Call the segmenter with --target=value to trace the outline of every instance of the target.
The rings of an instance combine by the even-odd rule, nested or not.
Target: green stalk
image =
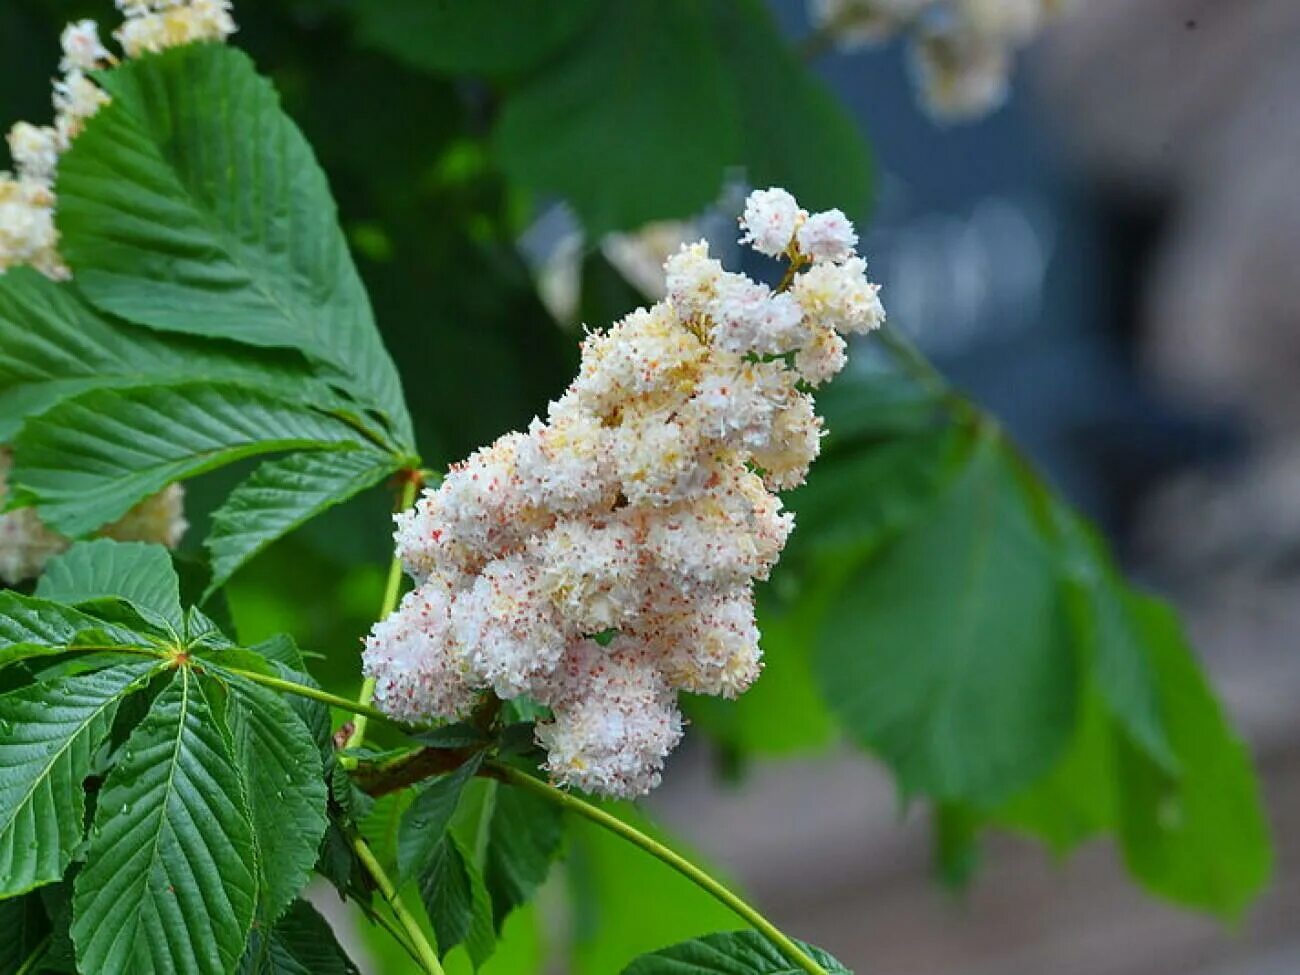
[[[407,910],[402,902],[395,886],[366,842],[359,834],[352,834],[351,841],[354,849],[363,865],[388,903],[398,921],[409,938],[418,960],[427,975],[445,975],[436,951],[429,942],[417,921]]]
[[[369,717],[377,713],[369,707],[374,695],[375,679],[369,677],[364,679],[357,704],[353,709],[355,717],[353,729],[343,746],[345,750],[360,747],[364,742]],[[390,615],[397,605],[401,587],[402,569],[400,560],[395,553],[390,563],[385,590],[379,614],[381,620]],[[405,511],[414,503],[418,482],[418,477],[408,477],[404,484],[398,510]]]
[[[44,960],[52,941],[52,936],[48,934],[43,937],[34,950],[16,971],[14,975],[31,975],[37,971],[40,963]]]
[[[703,870],[672,850],[618,818],[583,800],[537,779],[518,769],[497,760],[489,759],[483,765],[491,774],[510,784],[526,790],[621,837],[677,871],[724,904],[772,942],[789,960],[809,975],[828,975],[825,969],[753,907]]]
[[[377,709],[368,705],[362,705],[350,699],[314,687],[252,671],[224,666],[224,670],[276,690],[316,700],[336,708],[383,720],[393,721],[390,717]],[[212,662],[219,664],[219,658]]]

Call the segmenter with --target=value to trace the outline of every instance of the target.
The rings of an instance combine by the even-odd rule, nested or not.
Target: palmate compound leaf
[[[325,919],[305,900],[295,900],[266,936],[256,929],[250,938],[248,947],[238,969],[239,975],[358,975],[358,970],[342,949]]]
[[[805,970],[788,959],[770,942],[756,931],[742,931],[713,934],[666,948],[641,957],[624,969],[622,975],[803,975]],[[799,946],[830,975],[852,975],[849,969],[822,950],[800,942]]]
[[[258,889],[256,848],[246,800],[228,741],[219,730],[205,689],[189,667],[180,667],[127,741],[100,793],[85,865],[75,881],[73,937],[81,970],[106,975],[227,975],[238,965],[254,915]]]
[[[308,882],[327,824],[327,794],[320,751],[306,726],[285,699],[263,687],[236,675],[215,671],[228,692],[226,722],[231,735],[235,765],[242,780],[258,852],[260,883],[259,923],[264,926],[278,919]]]
[[[488,831],[483,874],[491,898],[495,929],[499,933],[510,911],[529,900],[546,879],[552,864],[559,854],[564,838],[564,818],[558,807],[520,788],[501,786],[496,791]]]
[[[241,380],[283,391],[291,390],[311,402],[332,396],[323,384],[313,379],[306,361],[292,351],[259,350],[191,336],[154,333],[111,318],[91,306],[70,283],[55,283],[32,269],[19,267],[0,276],[0,442],[10,442],[27,416],[37,415],[62,400],[94,388],[173,384],[182,380]]]
[[[60,879],[83,835],[85,802],[83,781],[90,772],[93,755],[108,734],[120,700],[140,686],[157,665],[157,661],[141,661],[32,685],[0,696],[0,897],[8,897]]]
[[[398,375],[375,327],[369,301],[346,246],[326,179],[302,133],[282,111],[277,94],[244,53],[220,44],[191,44],[130,61],[98,77],[112,98],[60,160],[58,178],[60,247],[74,271],[79,289],[99,308],[150,328],[233,340],[258,346],[299,349],[321,367],[324,377],[364,407],[385,416],[398,448],[411,450],[412,433]]]
[[[41,516],[49,526],[69,536],[83,535],[121,516],[139,501],[175,481],[197,475],[244,458],[277,451],[338,449],[364,442],[358,432],[347,423],[299,401],[291,401],[253,387],[231,383],[194,383],[175,386],[93,390],[75,397],[28,421],[16,440],[12,482],[38,505]]]
[[[1005,799],[1046,772],[1063,750],[1074,728],[1077,691],[1076,661],[1066,623],[1054,553],[1004,446],[993,435],[980,433],[967,462],[923,518],[883,546],[847,584],[823,625],[816,665],[823,692],[851,734],[889,762],[905,792],[986,805]]]
[[[163,546],[136,542],[119,542],[107,538],[77,543],[48,563],[36,587],[37,597],[66,604],[80,604],[107,598],[121,598],[138,609],[153,613],[173,627],[177,633],[184,633],[186,625],[181,603],[179,583],[169,554]]]
[[[223,586],[239,567],[275,540],[336,505],[377,484],[396,469],[397,463],[393,455],[363,447],[336,451],[300,453],[264,462],[248,479],[232,491],[223,505],[213,514],[213,527],[205,543],[211,557],[212,571],[209,593]]]
[[[483,761],[479,752],[454,771],[442,776],[425,786],[414,798],[402,814],[397,836],[396,854],[399,873],[404,878],[416,876],[424,871],[435,854],[439,842],[446,832],[454,816],[465,786],[474,776]]]
[[[8,590],[0,590],[0,667],[22,660],[65,653],[74,648],[102,647],[108,649],[119,647],[149,648],[154,646],[147,637],[123,626],[101,620],[76,609],[46,600],[22,595]]]

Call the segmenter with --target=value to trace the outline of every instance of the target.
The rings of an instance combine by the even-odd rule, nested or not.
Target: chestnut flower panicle
[[[751,193],[741,219],[742,239],[762,253],[792,262],[785,286],[776,290],[723,268],[703,241],[684,246],[665,263],[666,298],[584,338],[579,372],[569,389],[523,432],[508,433],[459,464],[396,520],[396,552],[418,587],[367,639],[363,660],[378,706],[403,721],[464,718],[482,691],[507,699],[526,696],[552,710],[536,730],[551,776],[560,783],[612,796],[637,797],[658,784],[665,759],[683,735],[676,691],[736,697],[758,679],[762,666],[752,584],[768,578],[795,524],[775,492],[800,485],[819,450],[823,427],[808,389],[828,380],[846,364],[844,335],[871,331],[885,320],[876,285],[869,283],[851,222],[838,210],[809,214],[783,189]]]
[[[67,280],[72,274],[60,255],[54,217],[57,200],[54,191],[58,160],[83,130],[87,120],[111,99],[87,74],[115,64],[117,60],[101,41],[97,22],[87,19],[68,24],[61,35],[60,77],[53,82],[52,101],[56,116],[48,127],[18,121],[6,136],[14,172],[0,172],[0,274],[14,266],[30,266],[53,280]],[[230,0],[117,0],[117,6],[127,20],[114,34],[129,58],[179,45],[203,41],[222,41],[235,30]]]
[[[1006,99],[1017,50],[1031,42],[1051,16],[1065,6],[1069,0],[809,0],[812,20],[843,49],[882,43],[897,35],[907,36],[914,78],[928,114],[941,121],[959,121],[979,118],[999,107]]]

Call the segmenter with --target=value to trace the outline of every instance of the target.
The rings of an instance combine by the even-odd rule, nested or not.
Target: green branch
[[[344,750],[360,747],[364,743],[368,718],[376,713],[369,706],[373,698],[376,679],[369,677],[363,681],[358,703],[354,709],[355,719],[354,728],[344,744]],[[379,614],[380,621],[390,615],[397,606],[401,586],[402,566],[399,558],[395,553],[389,565],[388,576]],[[405,480],[398,510],[404,511],[413,505],[420,478],[416,473]],[[345,766],[351,763],[345,759]]]
[[[728,907],[767,938],[792,962],[809,975],[828,975],[825,969],[753,907],[706,872],[672,850],[618,818],[583,800],[537,779],[518,769],[497,760],[489,759],[483,767],[491,775],[526,790],[619,836],[653,856],[683,875]]]
[[[350,838],[353,847],[362,864],[370,875],[409,938],[424,971],[429,975],[445,975],[436,951],[429,942],[418,922],[409,912],[402,902],[395,886],[364,839],[359,834],[353,834]]]

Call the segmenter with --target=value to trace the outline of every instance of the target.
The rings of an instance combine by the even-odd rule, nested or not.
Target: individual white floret
[[[580,372],[573,388],[583,409],[606,419],[616,416],[632,399],[653,395],[686,396],[693,386],[706,349],[694,335],[684,328],[669,304],[661,303],[648,308],[637,309],[606,332],[592,332],[583,342]]]
[[[728,445],[749,448],[767,443],[775,415],[794,393],[793,382],[795,375],[780,362],[753,361],[728,353],[714,352],[699,383],[698,392],[682,414],[695,423],[703,436]]]
[[[607,653],[589,640],[588,663],[581,695],[554,705],[554,720],[537,726],[537,739],[549,752],[545,767],[559,783],[603,795],[632,798],[646,794],[659,784],[665,759],[682,737],[682,717],[662,676],[640,653]]]
[[[597,634],[619,627],[636,606],[640,595],[640,545],[634,520],[617,514],[607,517],[562,519],[550,530],[529,544],[529,555],[541,568],[541,589],[551,600],[568,628],[584,634]]]
[[[608,431],[598,418],[581,410],[577,395],[572,393],[551,404],[547,422],[534,420],[517,448],[516,467],[521,491],[531,503],[558,513],[584,510],[592,508],[609,509],[617,495],[617,484],[609,463]]]
[[[837,45],[845,49],[881,43],[903,29],[926,8],[935,6],[940,0],[814,0],[811,4],[811,20],[821,28],[831,30]]]
[[[837,375],[847,363],[847,343],[832,327],[820,325],[809,329],[808,340],[798,351],[794,359],[794,368],[803,380],[814,387],[822,384]]]
[[[832,209],[810,215],[802,224],[796,234],[796,240],[800,254],[817,262],[844,262],[854,255],[858,239],[853,225],[840,209]]]
[[[750,244],[757,252],[773,257],[779,257],[789,249],[799,223],[804,215],[794,197],[783,189],[773,187],[765,190],[755,190],[747,197],[740,222],[743,232],[739,242]]]
[[[60,148],[65,150],[84,128],[85,122],[110,100],[109,96],[81,72],[73,70],[67,73],[63,79],[55,82],[53,100],[56,113],[55,127],[59,134]]]
[[[35,180],[19,179],[0,173],[0,273],[12,266],[27,265],[56,280],[66,279],[69,274],[57,251],[58,236],[54,221],[54,196],[47,186]]]
[[[453,537],[453,531],[442,510],[441,497],[436,488],[427,488],[414,506],[395,515],[395,551],[406,573],[419,585],[435,573],[453,581],[454,588],[461,588],[471,581],[473,572],[483,563],[484,559]]]
[[[140,541],[160,544],[173,549],[179,545],[189,525],[184,513],[184,487],[177,482],[139,503],[120,519],[102,530],[101,535],[121,541]]]
[[[702,465],[703,437],[689,414],[669,411],[628,414],[610,436],[610,460],[623,496],[633,505],[660,505],[673,503],[698,491],[707,474]]]
[[[450,609],[453,599],[451,591],[439,577],[433,577],[422,586],[406,595],[395,612],[375,625],[367,639],[363,656],[363,674],[375,679],[374,699],[376,706],[399,720],[415,723],[436,719],[452,720],[468,714],[474,704],[475,692],[466,682],[463,660],[450,634]]]
[[[452,634],[464,653],[468,670],[477,683],[491,686],[498,696],[508,699],[539,691],[560,662],[571,634],[561,627],[560,617],[543,586],[539,566],[520,556],[511,556],[489,563],[476,578],[471,588],[459,594],[452,607]]]
[[[778,413],[768,447],[753,452],[751,461],[762,470],[764,483],[770,490],[779,491],[790,490],[804,483],[810,467],[819,454],[823,428],[822,419],[816,415],[812,397],[801,393]]]
[[[989,39],[998,39],[1016,44],[1024,44],[1041,30],[1047,12],[1045,0],[955,0],[955,6],[964,28]]]
[[[61,72],[94,70],[110,59],[111,55],[100,40],[97,23],[89,18],[67,24],[61,35],[62,56],[59,67]]]
[[[677,253],[668,259],[664,267],[667,297],[681,318],[707,315],[718,297],[720,287],[725,275],[721,263],[709,257],[709,245],[704,239],[691,244],[683,244]]]
[[[781,502],[764,489],[761,479],[751,473],[732,469],[719,474],[711,491],[646,515],[646,550],[665,579],[673,580],[683,592],[724,590],[766,577],[777,558],[794,523],[791,515],[781,513]]]
[[[979,117],[998,107],[1007,99],[1014,52],[1007,41],[982,35],[972,30],[924,34],[911,44],[911,64],[928,111],[937,118],[956,121]]]
[[[231,13],[231,0],[192,0],[188,3],[169,6],[156,12],[144,12],[131,15],[114,34],[128,57],[139,57],[147,53],[158,53],[168,48],[206,41],[223,41],[237,29]]]
[[[878,286],[867,281],[865,261],[858,257],[853,257],[841,264],[827,263],[815,265],[796,278],[793,287],[793,293],[807,315],[814,323],[833,328],[842,333],[865,333],[880,327],[884,320],[884,310],[878,295]]]
[[[710,334],[711,343],[715,348],[737,354],[781,355],[798,348],[804,341],[807,333],[803,309],[789,293],[774,293],[767,287],[739,274],[727,274],[719,283],[717,297],[707,311],[713,324]]]
[[[668,683],[673,687],[686,692],[734,698],[749,688],[762,672],[762,652],[759,644],[760,634],[755,621],[752,589],[746,586],[731,591],[702,597],[689,612],[678,616],[663,637],[664,654],[658,661]]]
[[[55,128],[43,126],[37,126],[24,122],[18,122],[10,130],[7,136],[8,147],[16,169],[21,178],[49,186],[53,181],[59,155],[59,134]]]
[[[517,470],[517,458],[521,445],[528,439],[526,434],[512,433],[500,438],[490,446],[477,451],[466,460],[450,469],[437,491],[440,509],[452,543],[463,546],[475,562],[494,558],[521,544],[532,534],[548,526],[554,517],[529,499]]]

